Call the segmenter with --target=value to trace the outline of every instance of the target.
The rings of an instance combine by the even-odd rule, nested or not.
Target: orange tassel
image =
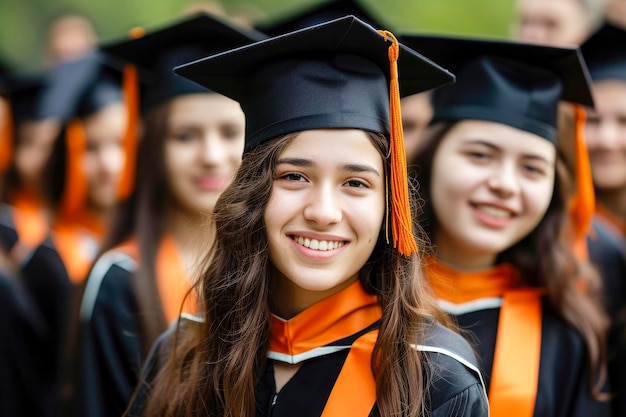
[[[64,192],[61,204],[61,210],[64,216],[75,216],[82,210],[85,202],[87,191],[87,182],[83,170],[82,164],[86,149],[86,136],[84,127],[79,120],[73,120],[67,125],[66,132],[66,171]]]
[[[4,118],[4,122],[0,128],[0,174],[6,172],[11,164],[13,152],[14,131],[13,126],[12,109],[9,101],[7,99]]]
[[[390,181],[391,185],[392,220],[392,231],[393,245],[400,254],[407,256],[417,251],[417,246],[412,228],[412,219],[409,200],[406,155],[405,151],[400,103],[400,98],[397,61],[400,49],[398,41],[392,33],[388,31],[379,30],[386,42],[388,37],[393,41],[389,48],[390,72],[390,143],[391,165]]]
[[[139,86],[137,68],[130,64],[125,66],[123,76],[123,89],[125,100],[125,104],[127,115],[127,124],[123,140],[125,153],[125,165],[118,186],[117,194],[120,201],[126,200],[132,194],[135,178],[135,171],[137,154],[137,136],[139,117]],[[135,27],[129,31],[130,38],[136,39],[144,36],[145,32],[143,28]]]
[[[127,124],[123,140],[125,155],[125,165],[118,186],[118,199],[122,201],[128,198],[132,192],[134,183],[137,147],[137,137],[139,114],[139,91],[137,70],[134,65],[126,65],[124,69],[123,80],[123,87],[127,117]]]
[[[586,239],[595,210],[595,197],[590,162],[584,134],[586,115],[584,108],[579,105],[574,105],[575,115],[575,148],[576,166],[575,170],[576,182],[576,192],[570,203],[569,207],[573,225],[575,237],[577,241]]]

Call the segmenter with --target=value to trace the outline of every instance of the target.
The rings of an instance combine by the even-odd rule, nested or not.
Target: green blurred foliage
[[[0,0],[0,56],[14,68],[36,69],[43,67],[44,42],[49,21],[55,16],[67,10],[74,10],[87,14],[93,20],[100,38],[104,40],[118,38],[125,35],[130,28],[140,26],[150,29],[178,18],[186,7],[198,0]],[[514,0],[386,0],[382,1],[362,0],[363,5],[389,23],[393,29],[407,29],[441,33],[470,34],[503,37],[508,37],[510,24],[513,16]],[[255,21],[262,19],[266,21],[287,16],[294,11],[322,2],[318,0],[252,0],[246,3],[239,0],[223,0],[222,4],[227,12],[237,13],[243,10],[252,14]]]

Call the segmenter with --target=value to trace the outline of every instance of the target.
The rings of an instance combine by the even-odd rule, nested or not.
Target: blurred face
[[[41,121],[29,121],[21,123],[17,128],[17,144],[14,150],[15,163],[15,168],[21,184],[31,190],[37,191],[41,188],[43,172],[52,152],[54,141],[58,134],[60,126],[56,121],[50,119]]]
[[[269,201],[264,216],[269,247],[270,260],[275,269],[274,280],[278,287],[276,301],[287,315],[293,314],[322,299],[341,290],[358,279],[358,274],[372,252],[381,230],[385,208],[385,182],[382,157],[365,132],[353,129],[311,130],[300,133],[279,155],[275,169],[275,176]]]
[[[594,182],[597,188],[606,190],[626,188],[626,82],[614,81],[603,81],[594,83],[593,88],[594,99],[596,106],[596,110],[590,109],[588,113],[587,124],[587,141]]]
[[[96,35],[93,28],[88,20],[81,16],[75,15],[69,15],[56,20],[49,29],[47,38],[49,43],[48,45],[50,57],[53,61],[68,60],[76,58],[93,48],[96,42]]]
[[[245,125],[245,117],[238,102],[218,94],[194,94],[178,97],[172,101],[169,116],[169,130],[165,144],[165,164],[170,191],[178,208],[182,211],[195,214],[212,210],[218,198],[226,187],[230,184],[241,162],[244,147]]]
[[[401,102],[403,129],[407,160],[410,164],[418,150],[423,136],[433,115],[433,110],[428,93],[419,93],[403,98]]]
[[[461,266],[474,267],[491,265],[499,253],[511,247],[530,233],[544,216],[551,200],[554,186],[556,149],[554,145],[539,136],[498,123],[468,120],[456,124],[442,140],[434,156],[431,177],[431,202],[437,223],[434,240],[439,257]]]
[[[88,188],[88,205],[99,210],[111,209],[117,200],[117,189],[125,163],[125,154],[123,146],[123,139],[126,122],[126,114],[123,104],[111,104],[84,119],[85,132],[87,141],[85,155],[83,161],[83,166]]]
[[[519,0],[518,7],[518,19],[515,36],[518,40],[531,43],[563,47],[578,45],[583,42],[587,34],[589,23],[584,7],[579,0]]]

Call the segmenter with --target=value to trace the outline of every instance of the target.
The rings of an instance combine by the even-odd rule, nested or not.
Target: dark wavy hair
[[[569,243],[573,241],[572,231],[567,206],[572,187],[561,152],[557,151],[556,171],[554,191],[547,212],[533,231],[521,240],[497,256],[496,263],[509,263],[517,269],[526,284],[533,287],[546,287],[549,304],[554,311],[580,334],[586,345],[589,368],[596,377],[590,379],[590,391],[596,399],[606,399],[606,395],[600,393],[606,378],[606,334],[608,327],[608,319],[602,305],[601,280],[596,270],[588,263],[576,258]],[[434,156],[440,144],[455,123],[440,123],[432,126],[425,135],[422,146],[415,158],[409,165],[412,176],[420,182],[420,193],[424,203],[419,220],[427,235],[432,237],[437,226],[430,197],[431,173]],[[581,292],[581,286],[586,289]]]
[[[271,292],[270,263],[263,215],[271,193],[276,159],[298,134],[291,134],[262,144],[246,155],[234,181],[218,200],[214,213],[216,239],[206,258],[203,270],[196,285],[205,318],[203,323],[192,323],[185,332],[177,332],[171,353],[154,380],[149,385],[149,396],[142,414],[148,416],[205,416],[252,417],[255,412],[255,387],[265,367],[270,333]],[[369,259],[360,271],[359,278],[367,292],[377,295],[382,308],[379,336],[374,349],[372,368],[376,379],[377,409],[384,416],[421,416],[426,408],[424,392],[429,379],[429,367],[424,356],[410,345],[423,342],[428,329],[435,320],[449,325],[447,318],[437,307],[420,272],[419,255],[403,256],[388,244],[383,230]],[[381,135],[370,134],[372,142],[388,165],[388,140]]]

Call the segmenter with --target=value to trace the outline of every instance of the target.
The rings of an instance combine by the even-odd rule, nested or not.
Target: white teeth
[[[325,251],[337,249],[345,244],[343,241],[329,241],[304,238],[300,236],[294,236],[293,239],[299,244],[308,248],[315,250]]]
[[[509,211],[499,208],[491,206],[481,205],[480,205],[476,207],[482,211],[491,216],[501,218],[508,218],[512,217],[512,215]]]

